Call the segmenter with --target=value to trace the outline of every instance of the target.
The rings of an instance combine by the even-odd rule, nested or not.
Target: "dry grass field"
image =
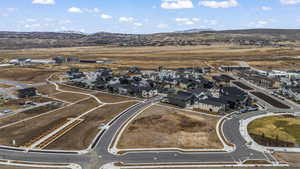
[[[299,145],[300,143],[300,118],[284,116],[270,116],[272,117],[267,117],[259,119],[256,120],[250,123],[248,127],[248,130],[250,134],[260,136],[268,139],[281,141]]]
[[[53,94],[55,95],[50,95],[50,96],[59,100],[60,100],[73,103],[74,102],[78,101],[85,98],[90,97],[85,95],[75,93],[61,92],[62,93]]]
[[[109,93],[97,92],[99,93],[93,94],[103,102],[106,103],[113,103],[125,101],[132,100],[137,100],[137,99],[124,96],[113,95]]]
[[[31,67],[13,67],[9,68],[1,68],[0,79],[4,79],[22,82],[27,83],[34,83],[45,82],[48,77],[55,71],[51,70],[43,69],[39,69]]]
[[[0,58],[12,59],[18,57],[47,58],[58,56],[75,56],[80,58],[93,59],[108,59],[116,62],[109,67],[117,68],[137,66],[150,69],[156,68],[160,65],[172,68],[198,66],[206,66],[206,62],[216,66],[223,64],[233,64],[234,61],[246,61],[255,66],[268,68],[277,67],[281,69],[290,68],[300,68],[300,60],[292,57],[286,58],[280,56],[300,56],[300,49],[280,48],[266,48],[242,47],[234,45],[225,45],[201,46],[195,46],[177,47],[173,46],[155,47],[133,47],[123,48],[119,47],[114,48],[104,47],[86,47],[64,48],[42,49],[10,50],[2,50],[0,53]],[[52,66],[45,69],[60,70],[64,68],[68,68],[68,66]],[[88,68],[94,68],[98,65],[89,65]],[[84,69],[87,65],[79,65]]]
[[[0,136],[1,134],[0,143],[1,145],[5,145],[12,146],[12,140],[16,140],[16,146],[22,146],[27,143],[31,141],[31,140],[40,136],[44,133],[50,129],[55,127],[65,121],[69,118],[74,118],[99,105],[94,99],[87,99],[75,104],[55,111],[51,113],[40,116],[33,119],[29,120],[7,127],[0,129]]]
[[[146,110],[131,122],[127,127],[121,137],[118,143],[118,148],[122,149],[139,148],[172,148],[195,149],[222,149],[223,146],[217,135],[216,130],[216,123],[220,119],[197,114],[192,114],[183,110],[180,110],[172,108],[157,105],[153,106]]]
[[[60,93],[60,92],[56,90],[55,86],[51,84],[46,85],[38,86],[36,87],[39,93],[43,95],[54,95],[58,93]]]
[[[61,84],[59,85],[58,85],[60,89],[64,91],[77,92],[89,94],[95,93],[95,91],[87,90],[71,86],[62,84]]]
[[[46,147],[45,149],[72,150],[80,150],[88,148],[88,147],[99,132],[101,128],[99,128],[101,124],[106,124],[120,113],[131,106],[137,103],[138,102],[128,102],[130,103],[125,103],[114,105],[106,105],[102,107],[97,109],[83,117],[84,121],[70,131],[65,134],[61,137]]]

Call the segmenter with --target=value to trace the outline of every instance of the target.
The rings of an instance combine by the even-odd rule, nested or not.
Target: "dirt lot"
[[[285,146],[292,147],[296,146],[300,144],[300,118],[298,118],[287,116],[270,116],[272,117],[267,117],[259,119],[256,120],[250,123],[248,127],[248,130],[251,136],[260,144],[270,146]]]
[[[157,105],[151,107],[138,116],[135,120],[131,122],[122,135],[120,140],[117,146],[122,149],[135,148],[173,148],[196,149],[219,149],[224,148],[218,137],[216,133],[216,124],[219,119],[206,116],[202,115],[194,114],[176,109]]]
[[[81,150],[87,148],[92,142],[100,130],[99,127],[102,124],[106,124],[116,116],[123,111],[133,105],[137,103],[138,102],[132,102],[128,103],[124,103],[116,105],[107,105],[100,108],[90,113],[84,117],[83,116],[84,121],[61,137],[44,149],[49,149],[70,150]]]
[[[28,83],[34,83],[45,82],[48,77],[53,73],[56,72],[52,70],[40,69],[35,68],[31,67],[14,67],[12,68],[1,68],[0,80],[1,79],[5,79],[10,80],[23,82]]]
[[[12,140],[16,140],[16,146],[22,146],[27,143],[31,141],[33,139],[38,137],[50,129],[56,127],[64,121],[68,119],[68,118],[72,118],[76,117],[85,112],[99,105],[94,99],[89,99],[82,101],[74,105],[63,108],[46,115],[35,118],[31,120],[16,124],[16,125],[11,126],[1,129],[0,130],[0,136],[1,134],[0,143],[2,145],[7,145],[12,146]]]
[[[283,162],[287,162],[292,166],[296,167],[300,167],[300,153],[275,153],[275,155],[279,161]]]
[[[107,93],[97,92],[99,93],[93,94],[103,102],[108,103],[113,103],[125,101],[130,100],[137,100],[137,99],[124,96],[120,96],[114,95]]]

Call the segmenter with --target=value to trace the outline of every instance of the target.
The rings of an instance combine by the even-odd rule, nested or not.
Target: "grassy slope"
[[[265,136],[266,137],[272,139],[276,139],[277,136],[279,140],[293,143],[297,143],[300,144],[300,119],[298,118],[291,118],[280,116],[273,116],[271,117],[267,117],[259,119],[254,121],[248,126],[248,130],[250,134],[262,135],[263,132]]]

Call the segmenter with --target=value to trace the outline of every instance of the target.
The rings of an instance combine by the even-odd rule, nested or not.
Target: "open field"
[[[249,134],[254,138],[254,140],[260,144],[268,146],[285,146],[292,147],[296,146],[300,144],[300,118],[298,118],[290,116],[270,116],[272,117],[267,117],[255,120],[249,124],[248,129]]]
[[[121,47],[117,48],[103,47],[86,47],[64,48],[40,49],[10,50],[2,50],[0,53],[0,58],[4,58],[11,59],[17,57],[48,58],[59,56],[75,56],[80,58],[93,59],[101,59],[105,58],[114,61],[115,63],[109,66],[114,68],[131,67],[134,65],[139,67],[152,69],[156,68],[160,65],[172,68],[199,66],[206,66],[206,62],[214,66],[231,64],[235,61],[244,61],[249,62],[250,65],[260,68],[267,69],[275,68],[286,69],[291,69],[300,68],[300,60],[292,57],[286,58],[278,56],[296,56],[300,55],[300,49],[280,48],[265,48],[243,47],[232,45],[223,45],[203,46],[195,46],[177,47],[173,46],[155,47]],[[63,68],[54,66],[51,70],[60,70]],[[96,65],[92,65],[89,67],[97,67]]]
[[[110,121],[120,113],[124,111],[124,110],[137,103],[138,102],[128,102],[130,103],[125,103],[113,105],[106,105],[97,109],[83,117],[84,121],[74,128],[55,141],[51,144],[44,148],[46,149],[71,150],[80,150],[88,148],[88,147],[96,136],[99,133],[101,124],[106,124]]]
[[[1,68],[0,79],[4,79],[9,80],[22,82],[27,83],[34,83],[45,82],[46,80],[49,76],[50,75],[56,71],[51,70],[34,68],[32,67],[14,67],[12,68]]]
[[[108,93],[98,92],[95,94],[93,94],[103,102],[108,103],[113,103],[125,101],[132,100],[139,100],[137,99],[124,96],[121,96],[115,95]]]
[[[216,125],[219,118],[209,117],[204,115],[194,114],[180,110],[162,106],[156,105],[151,107],[146,110],[132,121],[127,127],[121,137],[118,143],[117,147],[121,149],[140,148],[172,148],[195,149],[222,149],[223,146],[217,135],[216,130]]]
[[[95,100],[90,98],[91,99],[86,99],[77,103],[76,104],[59,109],[51,113],[40,116],[33,119],[22,122],[0,129],[0,136],[1,134],[0,143],[2,145],[7,145],[12,146],[12,140],[16,140],[16,147],[22,146],[27,143],[36,138],[40,137],[44,133],[50,129],[56,127],[68,119],[76,117],[95,107],[99,105]]]

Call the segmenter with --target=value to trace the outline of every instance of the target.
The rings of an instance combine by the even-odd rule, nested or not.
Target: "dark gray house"
[[[37,92],[37,89],[32,87],[30,88],[21,89],[17,90],[17,94],[19,98],[25,98],[35,96],[37,95],[36,90]]]
[[[195,96],[191,93],[189,92],[179,91],[175,94],[168,94],[167,99],[168,97],[168,102],[173,105],[174,105],[184,108],[192,106],[195,102],[196,100]]]

